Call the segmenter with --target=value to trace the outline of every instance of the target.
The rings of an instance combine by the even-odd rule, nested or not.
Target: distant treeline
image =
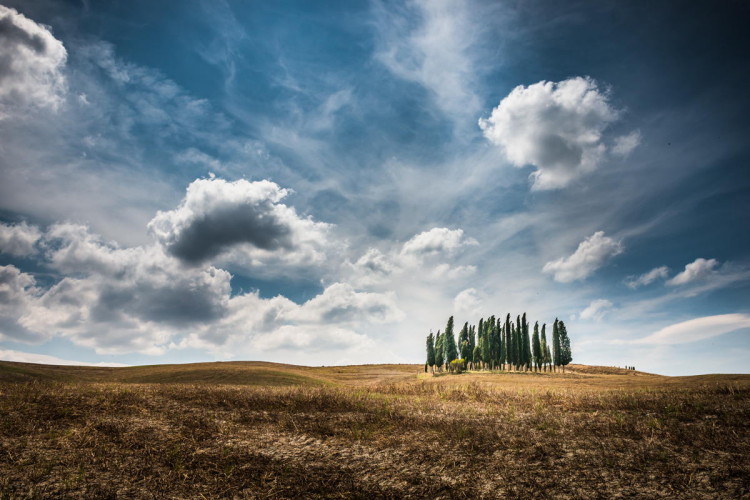
[[[552,328],[552,340],[551,345],[547,340],[545,323],[539,329],[539,323],[535,322],[532,336],[529,335],[529,324],[524,313],[513,321],[509,313],[503,321],[492,316],[487,319],[480,319],[478,325],[464,324],[456,340],[454,336],[454,318],[451,316],[443,333],[429,334],[426,341],[427,361],[424,370],[458,372],[468,369],[535,371],[556,370],[558,366],[563,368],[572,361],[570,342],[564,322],[555,318]]]

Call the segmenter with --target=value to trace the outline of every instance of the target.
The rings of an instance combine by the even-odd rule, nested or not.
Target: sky
[[[750,71],[750,4],[736,0],[716,2],[415,0],[411,1],[126,1],[0,0],[0,349],[0,359],[41,363],[124,365],[230,360],[262,360],[310,365],[425,362],[425,335],[443,328],[451,314],[458,325],[484,317],[526,314],[532,324],[565,320],[575,363],[622,366],[668,375],[750,372],[750,101],[746,87]]]

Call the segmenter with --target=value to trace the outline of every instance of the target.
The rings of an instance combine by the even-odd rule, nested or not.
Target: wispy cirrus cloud
[[[626,278],[625,283],[629,288],[634,289],[648,285],[659,279],[666,279],[669,274],[669,268],[666,266],[659,266],[639,276],[630,276]]]
[[[613,303],[606,299],[596,299],[589,304],[579,315],[580,319],[589,320],[601,321],[604,317],[613,307]]]
[[[419,84],[431,93],[433,104],[451,117],[463,119],[473,117],[479,109],[479,99],[475,92],[478,69],[475,64],[481,19],[477,17],[477,10],[473,10],[471,3],[453,0],[441,0],[435,1],[415,0],[397,5],[375,2],[373,6],[378,43],[375,58],[396,76]]]
[[[543,272],[552,274],[555,280],[562,283],[567,283],[587,278],[606,263],[611,257],[619,255],[625,250],[621,242],[605,235],[604,231],[598,231],[583,240],[574,253],[567,257],[562,257],[558,260],[547,262],[543,268]]]
[[[734,331],[750,327],[750,315],[746,314],[736,313],[703,317],[689,320],[674,324],[661,329],[645,337],[630,341],[636,344],[664,344],[669,345],[695,342],[712,338]]]
[[[0,349],[0,360],[27,363],[43,364],[52,365],[75,366],[121,367],[129,366],[130,365],[114,362],[84,362],[60,358],[56,356],[23,352],[14,350],[4,349]]]

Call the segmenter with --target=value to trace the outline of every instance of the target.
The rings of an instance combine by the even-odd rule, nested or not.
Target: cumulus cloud
[[[555,281],[566,283],[587,278],[605,264],[607,260],[623,252],[624,248],[621,242],[605,235],[603,231],[598,231],[581,242],[575,252],[570,256],[546,263],[543,268],[543,272],[553,274]]]
[[[13,265],[0,266],[0,339],[4,339],[27,341],[37,341],[43,338],[42,334],[26,328],[23,323],[33,312],[32,308],[36,298],[41,292],[36,286],[36,282],[33,276],[23,272]]]
[[[0,5],[0,111],[19,104],[28,104],[55,109],[61,104],[65,90],[65,79],[62,71],[67,58],[67,53],[62,43],[54,37],[48,28],[33,21],[14,9]]]
[[[456,265],[455,261],[461,250],[479,244],[474,238],[466,237],[462,229],[433,228],[414,236],[401,245],[386,252],[371,248],[354,263],[347,261],[342,269],[351,282],[367,287],[386,283],[410,273],[418,271],[421,278],[430,280],[439,279],[454,280],[467,277],[477,272],[474,265]]]
[[[236,259],[246,255],[250,264],[259,264],[265,256],[282,255],[292,262],[314,264],[324,260],[329,225],[299,216],[293,208],[279,202],[290,192],[267,180],[252,182],[241,180],[230,182],[220,179],[212,178],[196,180],[188,186],[186,195],[178,208],[157,214],[148,225],[150,230],[169,253],[184,262],[191,264],[199,264],[234,249]]]
[[[601,321],[606,314],[613,308],[613,303],[606,299],[598,299],[591,302],[579,315],[580,319],[589,320]]]
[[[711,338],[744,328],[750,328],[750,315],[736,313],[703,317],[690,320],[671,325],[661,329],[646,337],[632,341],[638,344],[678,344],[694,342]]]
[[[669,274],[669,268],[666,266],[660,266],[649,271],[639,276],[630,276],[625,280],[625,284],[630,288],[635,289],[639,287],[648,285],[659,279],[666,279]]]
[[[294,325],[286,325],[271,333],[260,335],[254,339],[253,346],[262,351],[284,350],[312,352],[370,347],[374,346],[374,341],[366,336],[345,328],[328,326],[302,327]]]
[[[13,225],[4,224],[0,223],[0,252],[20,257],[29,256],[36,252],[35,244],[41,238],[41,233],[37,227],[31,226],[24,222]]]
[[[298,321],[311,323],[332,324],[343,323],[355,321],[378,322],[378,323],[395,321],[403,318],[403,313],[397,306],[395,294],[391,292],[383,293],[357,292],[349,284],[341,283],[334,283],[325,289],[323,293],[307,302],[296,312],[291,316]]]
[[[257,349],[303,348],[311,345],[333,349],[363,347],[372,341],[358,330],[370,325],[401,320],[404,316],[394,292],[360,292],[348,283],[332,283],[321,294],[302,304],[297,304],[282,296],[266,299],[255,292],[231,296],[230,273],[207,264],[187,267],[158,245],[123,248],[93,233],[85,226],[73,224],[56,224],[44,231],[34,228],[39,234],[39,257],[48,269],[61,275],[60,280],[48,287],[38,287],[33,276],[11,266],[0,266],[0,337],[17,341],[42,341],[58,334],[103,354],[134,352],[157,354],[176,346],[204,347],[218,352],[231,346],[253,346]]]
[[[607,126],[618,118],[618,112],[610,104],[607,92],[600,90],[596,82],[590,78],[576,77],[558,82],[543,81],[527,86],[517,86],[492,112],[489,118],[479,120],[479,125],[487,139],[502,148],[509,161],[518,168],[527,165],[535,166],[533,188],[539,190],[562,188],[582,174],[594,170],[606,154],[606,147],[602,140],[602,135]],[[618,150],[623,150],[634,141],[634,137],[628,141],[624,139]]]
[[[0,332],[6,337],[16,340],[38,341],[59,334],[67,337],[79,344],[95,348],[99,353],[140,352],[155,354],[162,353],[171,338],[184,328],[195,327],[218,319],[226,313],[230,292],[230,276],[228,272],[209,266],[187,269],[156,246],[127,248],[122,249],[89,232],[84,225],[60,224],[51,227],[42,235],[43,262],[48,268],[63,275],[61,279],[45,290],[37,286],[33,277],[11,266],[4,269],[4,297]]]
[[[679,273],[671,279],[667,281],[667,285],[672,286],[682,285],[705,279],[710,276],[713,275],[719,263],[714,259],[697,258],[695,261],[686,265],[684,271]]]
[[[325,289],[321,294],[302,304],[297,304],[282,296],[264,299],[255,292],[239,295],[230,299],[228,313],[218,321],[191,335],[184,341],[183,346],[207,348],[220,351],[227,346],[250,343],[257,350],[308,350],[311,346],[317,349],[347,349],[371,344],[371,339],[356,331],[365,325],[399,321],[405,314],[400,310],[394,293],[359,292],[348,284],[334,283]]]

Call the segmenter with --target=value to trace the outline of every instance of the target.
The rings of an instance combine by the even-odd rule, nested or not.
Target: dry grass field
[[[572,365],[565,374],[483,373],[430,376],[418,365],[384,365],[312,368],[268,363],[214,363],[123,368],[58,367],[0,362],[0,498],[703,498],[741,498],[750,496],[750,375],[665,377],[611,368]]]

